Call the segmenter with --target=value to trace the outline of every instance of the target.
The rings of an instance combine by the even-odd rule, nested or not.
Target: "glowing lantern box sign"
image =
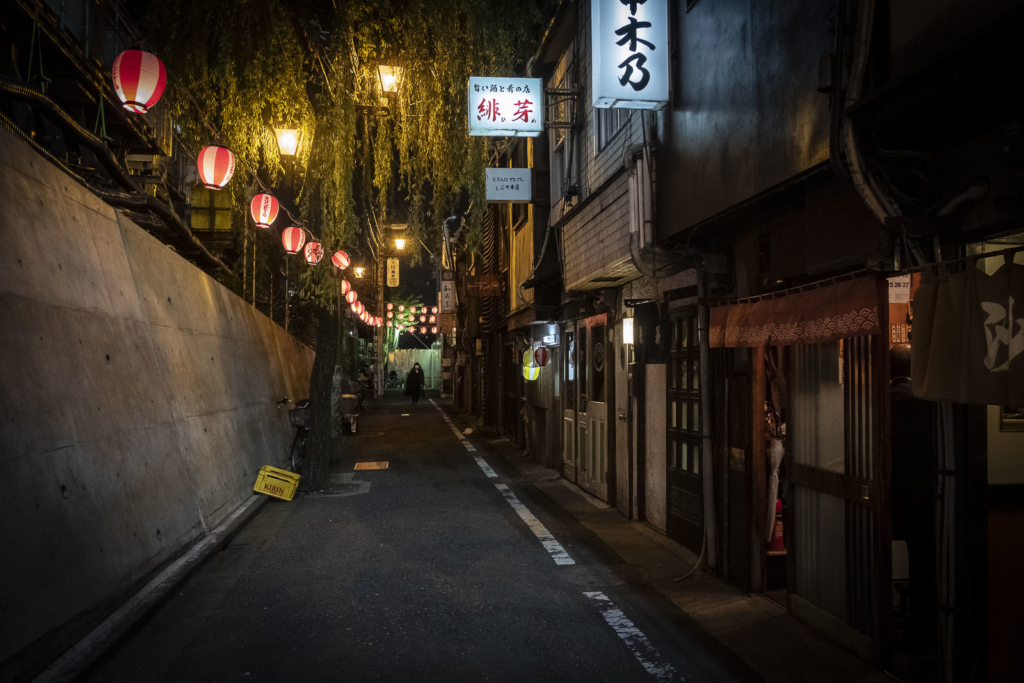
[[[541,79],[487,77],[470,77],[469,82],[468,112],[469,116],[469,136],[525,136],[532,137],[540,135],[544,129],[543,115],[544,111],[543,86]]]
[[[282,234],[282,243],[284,248],[287,253],[292,254],[298,253],[302,247],[305,241],[305,235],[303,229],[296,227],[289,227],[284,230]]]
[[[216,145],[212,145],[203,148],[197,158],[197,167],[199,176],[206,189],[220,190],[230,181],[235,169],[235,159],[233,154],[228,148]]]
[[[668,103],[670,59],[668,0],[650,0],[631,2],[620,0],[591,0],[592,52],[592,105],[597,108],[657,109]]]
[[[261,228],[268,228],[276,219],[279,212],[279,203],[272,195],[266,194],[258,194],[253,199],[250,206],[252,218],[257,226]]]
[[[312,241],[305,245],[304,254],[305,260],[311,265],[315,265],[319,263],[323,256],[324,251],[322,245],[318,242]]]
[[[117,56],[112,67],[112,73],[114,89],[126,110],[138,113],[145,113],[160,100],[166,85],[166,71],[164,65],[155,55],[139,50],[126,50]]]
[[[523,356],[523,375],[526,380],[530,381],[534,381],[538,379],[540,375],[540,368],[536,363],[534,357],[534,351],[532,347],[525,350]]]

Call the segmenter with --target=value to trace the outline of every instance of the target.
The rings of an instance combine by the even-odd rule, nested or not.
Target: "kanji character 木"
[[[649,49],[654,50],[655,46],[650,42],[638,37],[638,33],[640,29],[649,28],[652,26],[651,22],[638,22],[635,17],[629,16],[629,25],[618,28],[614,34],[624,36],[615,44],[622,45],[629,41],[629,49],[632,53],[636,51],[638,42],[646,45]]]

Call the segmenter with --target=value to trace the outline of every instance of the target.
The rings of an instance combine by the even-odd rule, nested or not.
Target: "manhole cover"
[[[578,565],[558,570],[555,574],[566,582],[576,586],[591,588],[611,587],[644,582],[648,581],[649,575],[645,570],[628,565],[586,566]]]

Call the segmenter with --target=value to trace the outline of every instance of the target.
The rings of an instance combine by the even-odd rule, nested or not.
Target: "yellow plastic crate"
[[[270,466],[262,466],[254,488],[255,492],[273,496],[288,501],[293,500],[301,476],[288,471]]]

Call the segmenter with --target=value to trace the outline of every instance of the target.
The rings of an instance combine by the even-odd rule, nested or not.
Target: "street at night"
[[[1024,664],[1024,104],[1017,91],[1024,54],[1024,0],[220,0],[0,0],[0,683],[293,681],[494,682],[1019,683]]]

